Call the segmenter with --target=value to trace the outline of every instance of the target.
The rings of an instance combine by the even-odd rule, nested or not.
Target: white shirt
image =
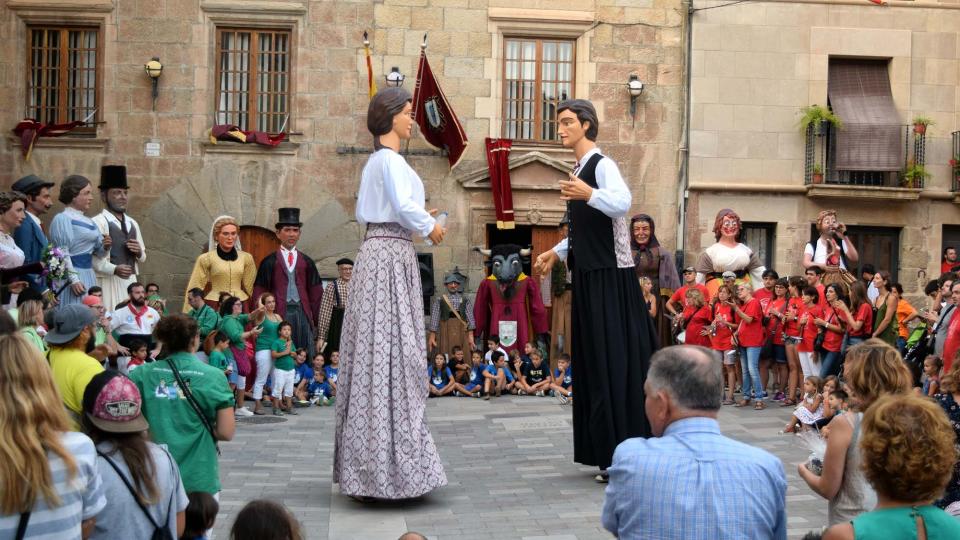
[[[40,218],[32,213],[28,211],[26,212],[25,212],[27,216],[31,218],[37,225],[38,226],[42,228],[42,224]]]
[[[298,253],[295,246],[289,250],[281,246],[280,250],[283,261],[288,271],[292,272],[296,266],[298,258]],[[292,264],[290,262],[289,254],[293,253]]]
[[[616,164],[611,158],[603,157],[596,166],[595,177],[598,187],[593,189],[591,196],[586,203],[611,218],[625,217],[632,203],[632,195],[621,174]],[[568,254],[566,237],[553,248],[561,260],[566,260]],[[596,153],[600,153],[600,149],[595,147],[586,153],[579,161],[579,166],[573,171],[577,176],[585,163]]]
[[[812,257],[812,262],[819,265],[825,265],[828,253],[828,246],[822,237],[818,237],[816,243],[815,250],[813,245],[809,242],[806,244],[804,252]],[[848,243],[846,238],[844,238],[842,248],[843,252],[846,253],[848,249]],[[839,267],[845,270],[847,269],[844,262],[844,257],[840,257]]]
[[[156,310],[148,306],[146,311],[141,317],[140,325],[137,324],[135,316],[128,306],[125,306],[112,312],[110,316],[111,323],[110,328],[111,332],[115,332],[118,336],[130,334],[137,335],[145,335],[152,334],[155,327],[160,320],[160,316]]]
[[[135,230],[137,234],[135,238],[140,248],[140,253],[136,260],[131,278],[135,279],[136,275],[139,271],[138,263],[143,263],[146,258],[146,252],[140,228],[137,222],[133,218],[128,215],[124,214],[124,219],[128,230]],[[109,235],[109,228],[111,223],[121,227],[122,225],[117,217],[106,209],[91,219],[102,235]],[[116,266],[110,262],[110,256],[108,249],[106,255],[102,257],[93,256],[93,267],[99,273],[109,277],[113,277]]]
[[[382,149],[373,153],[363,169],[355,214],[358,222],[362,225],[370,223],[387,223],[394,222],[426,238],[432,232],[436,221],[425,209],[425,195],[423,183],[418,175],[399,154],[390,149]]]

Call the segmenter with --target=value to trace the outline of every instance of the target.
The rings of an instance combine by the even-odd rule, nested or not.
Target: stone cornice
[[[302,15],[307,12],[306,3],[301,1],[293,1],[277,2],[257,0],[203,0],[200,5],[201,9],[206,12],[233,15],[239,14],[252,15],[285,16]]]
[[[114,4],[112,0],[8,0],[6,4],[7,8],[13,11],[36,11],[66,13],[108,13],[114,11]]]

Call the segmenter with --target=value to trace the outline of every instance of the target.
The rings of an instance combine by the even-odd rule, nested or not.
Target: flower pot
[[[914,132],[919,135],[924,135],[927,127],[927,125],[923,124],[914,124]]]
[[[822,184],[823,182],[823,173],[813,173],[812,176],[812,180],[813,184]]]

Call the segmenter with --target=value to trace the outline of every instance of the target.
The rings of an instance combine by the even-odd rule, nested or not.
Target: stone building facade
[[[95,69],[88,68],[94,98],[96,127],[59,138],[41,138],[28,162],[11,134],[0,147],[0,183],[5,185],[30,172],[59,181],[69,174],[86,174],[96,185],[102,164],[125,164],[132,184],[131,214],[140,221],[149,253],[142,279],[158,282],[171,299],[181,295],[195,258],[204,247],[213,217],[229,213],[240,220],[248,245],[267,250],[278,206],[300,206],[305,227],[301,248],[317,260],[323,276],[335,276],[334,260],[355,253],[363,234],[353,217],[359,175],[372,143],[364,125],[368,99],[362,33],[370,30],[373,70],[382,88],[384,74],[398,66],[412,92],[423,35],[428,34],[428,58],[470,141],[465,157],[454,170],[419,138],[409,144],[409,161],[425,181],[430,206],[450,211],[449,234],[442,246],[417,250],[432,253],[437,280],[454,265],[468,269],[474,285],[483,275],[482,259],[470,249],[493,240],[524,240],[544,249],[563,212],[556,185],[572,163],[572,156],[552,141],[516,141],[511,157],[517,230],[496,233],[483,138],[504,136],[506,57],[516,53],[506,41],[535,43],[537,72],[541,73],[542,41],[568,42],[574,52],[570,96],[593,99],[601,115],[600,147],[617,160],[634,194],[634,209],[657,217],[664,245],[674,248],[681,117],[684,9],[674,0],[8,0],[0,6],[0,38],[10,45],[0,52],[0,125],[12,126],[37,109],[35,63],[62,70],[56,59],[35,56],[38,39],[47,47],[54,31],[71,44],[80,31],[94,31]],[[278,112],[263,125],[276,130],[279,116],[287,119],[288,141],[273,149],[227,142],[212,144],[207,131],[228,112],[223,71],[256,69],[267,75],[274,100],[245,102],[251,129],[257,110]],[[223,55],[230,47],[283,54],[241,65]],[[163,66],[155,102],[143,64],[157,56]],[[633,73],[646,85],[632,118],[626,82]],[[55,45],[60,61],[75,67],[74,51]],[[247,91],[270,92],[248,79]],[[539,92],[542,77],[533,78],[530,88]],[[287,74],[281,85],[277,71]]]
[[[821,209],[838,209],[842,221],[859,231],[862,260],[896,273],[910,296],[922,296],[923,283],[938,276],[941,247],[960,243],[960,199],[949,163],[960,125],[960,37],[960,5],[954,0],[938,2],[889,1],[883,7],[864,1],[753,2],[720,8],[725,3],[703,0],[692,16],[692,89],[690,161],[686,219],[689,223],[684,251],[693,255],[714,241],[711,230],[717,210],[728,207],[737,210],[745,221],[755,224],[753,242],[764,242],[774,266],[782,273],[799,274],[802,250],[811,237],[811,225]],[[925,136],[926,181],[923,187],[904,187],[896,172],[879,180],[870,174],[827,170],[825,183],[814,184],[811,165],[822,163],[823,146],[809,156],[805,135],[798,128],[801,107],[848,98],[836,95],[846,62],[878,62],[889,82],[888,99],[892,99],[906,159],[914,159],[916,136],[909,125],[917,115],[934,119]],[[911,165],[903,161],[898,173]]]

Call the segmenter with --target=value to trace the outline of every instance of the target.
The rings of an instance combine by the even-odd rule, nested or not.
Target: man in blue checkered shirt
[[[645,384],[646,412],[655,437],[627,439],[615,449],[602,515],[603,526],[620,538],[630,539],[687,540],[765,539],[782,540],[786,539],[785,474],[781,461],[770,453],[723,436],[717,421],[723,387],[721,360],[713,350],[693,346],[673,346],[661,350],[653,356]]]

